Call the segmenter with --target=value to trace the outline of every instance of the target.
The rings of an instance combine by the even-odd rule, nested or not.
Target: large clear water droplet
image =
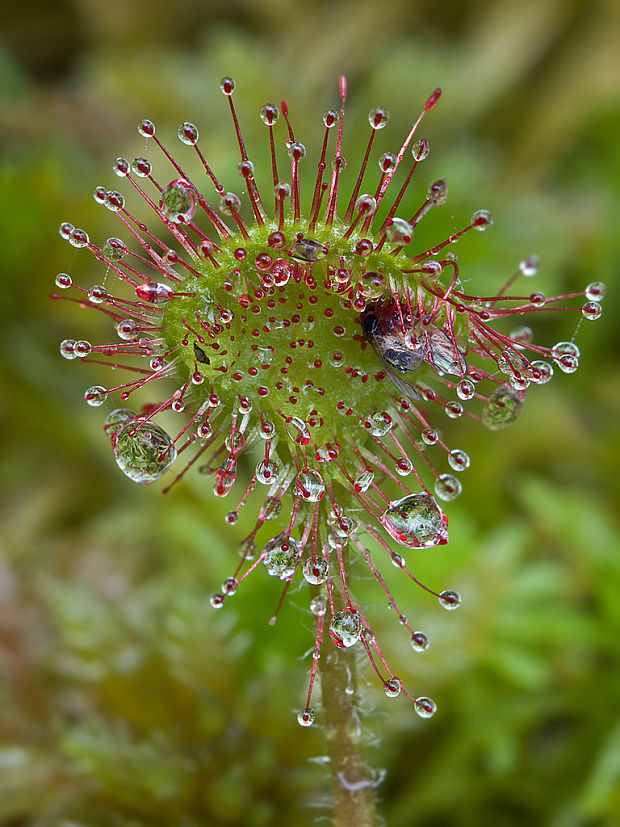
[[[222,464],[216,473],[214,484],[214,492],[217,497],[225,497],[230,491],[236,480],[237,468],[237,463],[234,457],[229,456]]]
[[[316,470],[307,468],[301,471],[297,476],[295,483],[295,494],[308,502],[318,502],[324,497],[325,491],[325,484],[321,476]]]
[[[278,517],[282,510],[282,504],[281,499],[273,496],[269,496],[265,500],[260,512],[260,519],[267,521],[275,519]]]
[[[310,603],[310,609],[312,613],[316,616],[321,616],[325,615],[327,607],[327,601],[325,595],[318,595],[313,597]]]
[[[486,403],[482,412],[482,420],[486,427],[494,431],[500,430],[515,422],[524,404],[524,395],[509,385],[502,385],[495,390],[490,398]]]
[[[370,413],[367,418],[365,424],[372,435],[379,437],[383,436],[391,430],[393,423],[392,417],[385,411],[376,410]]]
[[[301,710],[297,714],[297,720],[300,726],[304,727],[308,727],[312,726],[315,720],[315,713],[311,707],[307,709]]]
[[[447,526],[448,522],[447,518],[438,505],[435,499],[428,493],[407,496],[390,504],[379,520],[390,536],[399,543],[410,548],[424,548],[446,544],[448,540]]]
[[[188,182],[183,178],[173,180],[161,193],[159,205],[164,216],[174,223],[187,223],[191,221],[196,207],[196,195],[194,190]]]
[[[351,608],[347,608],[338,612],[334,615],[330,624],[329,632],[334,644],[340,648],[349,648],[359,641],[362,635],[363,627],[361,616],[358,611]]]
[[[458,608],[461,604],[461,597],[456,591],[450,590],[444,590],[439,595],[438,599],[442,607],[448,611],[452,611]]]
[[[107,399],[108,391],[101,386],[93,386],[88,388],[84,395],[85,400],[89,406],[96,407],[103,405]]]
[[[420,697],[415,700],[414,705],[415,710],[418,715],[423,718],[431,718],[435,713],[437,708],[435,703],[431,698],[425,697]]]
[[[396,677],[394,677],[384,683],[384,692],[388,698],[394,698],[401,694],[402,688],[402,683],[400,679]]]
[[[462,482],[450,474],[441,474],[436,480],[434,486],[435,493],[439,499],[448,502],[455,500],[462,493]]]
[[[314,559],[310,555],[303,564],[303,574],[306,581],[312,585],[320,585],[326,582],[329,574],[329,565],[327,560],[323,557],[316,556]]]
[[[291,417],[286,423],[285,427],[288,435],[293,442],[300,445],[305,445],[309,444],[311,438],[310,431],[307,424],[302,420],[297,417]]]
[[[152,422],[137,423],[133,421],[123,427],[116,436],[114,451],[117,464],[123,473],[135,482],[142,484],[148,484],[158,480],[173,463],[177,454],[171,438],[164,429]]]
[[[261,484],[270,485],[277,481],[279,476],[279,470],[278,466],[274,461],[262,459],[256,466],[256,475],[257,479]]]
[[[298,542],[292,538],[286,536],[286,533],[282,533],[267,543],[263,550],[264,557],[262,561],[269,575],[285,580],[293,575],[300,550]]]
[[[421,632],[417,631],[412,634],[410,640],[410,644],[412,648],[415,652],[422,652],[426,651],[429,647],[429,641],[426,635]]]

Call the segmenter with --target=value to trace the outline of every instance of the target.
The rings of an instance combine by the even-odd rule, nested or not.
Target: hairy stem
[[[332,777],[334,801],[334,824],[338,827],[374,827],[376,811],[375,792],[370,771],[365,764],[361,740],[362,732],[362,723],[357,701],[356,681],[357,669],[355,653],[329,645],[321,656],[320,665],[323,707],[325,719],[325,727]]]

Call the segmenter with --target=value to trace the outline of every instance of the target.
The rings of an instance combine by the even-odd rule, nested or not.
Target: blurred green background
[[[532,251],[542,257],[535,287],[551,294],[603,280],[610,288],[601,320],[581,326],[581,370],[532,391],[519,422],[508,433],[489,433],[467,421],[442,424],[447,440],[473,457],[462,498],[448,507],[452,538],[448,549],[419,556],[414,569],[430,586],[457,588],[465,598],[462,610],[450,615],[391,571],[385,574],[413,624],[430,634],[432,649],[417,657],[371,584],[358,587],[396,671],[416,693],[435,697],[440,711],[430,722],[418,719],[404,699],[386,700],[365,671],[369,761],[388,772],[378,791],[386,825],[550,825],[557,827],[620,825],[620,545],[618,534],[620,382],[617,323],[620,208],[620,5],[614,0],[532,0],[299,2],[96,0],[22,0],[3,9],[0,48],[2,340],[0,552],[0,825],[77,826],[307,825],[329,813],[321,731],[299,729],[293,714],[305,691],[312,623],[304,594],[293,594],[276,627],[266,625],[278,598],[278,585],[259,576],[217,615],[207,599],[232,570],[245,526],[225,527],[227,504],[212,499],[209,480],[194,474],[164,498],[156,486],[140,489],[117,472],[101,427],[102,411],[83,404],[84,388],[107,377],[58,356],[58,342],[66,337],[108,340],[107,326],[91,314],[48,300],[56,272],[69,270],[79,284],[91,285],[100,273],[91,257],[61,241],[56,228],[62,219],[85,227],[97,242],[118,232],[114,219],[91,200],[95,185],[115,186],[110,164],[118,154],[131,158],[144,150],[134,125],[145,115],[174,146],[177,123],[191,119],[201,129],[203,150],[229,186],[238,186],[231,128],[217,81],[227,73],[237,78],[237,105],[251,156],[260,167],[267,158],[266,132],[256,114],[261,103],[287,98],[297,135],[315,153],[322,134],[321,111],[338,103],[337,78],[344,71],[350,81],[344,152],[354,168],[367,140],[367,110],[378,103],[389,107],[393,119],[378,138],[381,151],[394,150],[431,90],[441,85],[444,97],[423,126],[432,149],[408,198],[415,208],[429,182],[444,175],[450,184],[450,200],[423,231],[437,241],[483,206],[493,211],[495,226],[460,245],[460,261],[475,290],[504,279]],[[572,335],[577,315],[550,317],[536,339],[549,344]]]

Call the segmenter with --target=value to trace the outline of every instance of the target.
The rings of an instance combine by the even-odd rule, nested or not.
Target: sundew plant
[[[439,88],[429,96],[397,152],[373,153],[376,134],[389,124],[389,110],[379,105],[370,110],[368,143],[363,158],[346,158],[345,79],[340,78],[338,107],[324,113],[318,167],[309,170],[305,145],[295,130],[294,107],[267,103],[240,117],[260,117],[266,131],[263,164],[271,185],[259,190],[234,103],[235,81],[224,77],[220,86],[230,111],[239,178],[238,192],[226,191],[202,147],[197,126],[186,121],[177,129],[182,151],[174,151],[149,119],[137,126],[146,143],[144,157],[115,159],[114,171],[123,181],[122,192],[100,186],[93,197],[120,220],[120,236],[92,241],[90,232],[62,222],[60,236],[93,256],[85,287],[66,273],[57,274],[58,298],[106,315],[113,339],[103,345],[70,338],[60,344],[61,355],[108,374],[85,391],[86,404],[103,409],[102,424],[119,470],[139,485],[165,478],[165,493],[189,471],[205,475],[205,487],[231,504],[225,521],[235,526],[242,508],[253,512],[253,527],[230,563],[230,575],[209,600],[221,611],[240,589],[252,589],[250,577],[272,577],[282,585],[273,607],[265,607],[265,622],[275,623],[290,588],[303,589],[316,622],[306,700],[296,715],[300,726],[322,725],[327,739],[334,783],[334,816],[337,824],[374,824],[374,782],[359,752],[359,714],[355,694],[345,691],[362,653],[388,698],[403,700],[423,719],[434,715],[437,707],[421,687],[404,685],[374,634],[372,613],[356,600],[350,562],[366,569],[416,653],[424,653],[430,642],[392,595],[381,572],[388,563],[450,612],[461,604],[458,592],[416,579],[416,555],[438,553],[449,540],[448,504],[459,496],[470,459],[466,451],[449,443],[449,420],[469,416],[473,426],[498,431],[516,422],[530,386],[548,383],[556,368],[570,374],[578,368],[580,351],[573,340],[540,345],[534,334],[543,313],[572,311],[591,321],[600,317],[605,285],[593,282],[580,292],[550,297],[529,286],[539,267],[535,255],[525,259],[487,295],[476,294],[476,275],[455,253],[460,236],[492,227],[490,212],[479,208],[458,229],[425,250],[416,245],[416,229],[427,213],[445,205],[449,191],[445,179],[423,183],[413,209],[408,206],[430,148],[418,128],[441,98]],[[205,175],[190,177],[184,167],[197,161]],[[174,429],[160,425],[161,414],[179,421]]]

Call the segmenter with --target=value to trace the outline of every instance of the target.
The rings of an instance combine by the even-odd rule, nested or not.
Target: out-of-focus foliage
[[[348,154],[361,157],[367,134],[366,110],[378,102],[389,107],[393,118],[379,139],[393,151],[430,90],[442,85],[445,96],[424,127],[432,149],[410,198],[413,205],[429,181],[444,175],[450,183],[450,202],[424,227],[425,238],[438,239],[483,206],[495,214],[494,229],[460,245],[465,277],[482,286],[511,274],[520,259],[536,250],[543,264],[535,286],[550,293],[602,279],[610,288],[602,319],[580,329],[581,369],[531,392],[522,418],[509,433],[491,434],[470,423],[445,423],[451,440],[473,456],[462,499],[450,509],[451,541],[446,550],[418,552],[413,567],[428,584],[458,588],[465,600],[462,612],[447,614],[392,573],[390,581],[410,619],[433,639],[430,651],[416,657],[387,609],[377,625],[401,677],[439,702],[435,719],[421,722],[402,698],[388,701],[369,688],[370,761],[388,772],[380,793],[388,825],[546,824],[561,827],[617,824],[620,811],[620,543],[618,538],[620,382],[617,335],[620,204],[620,8],[615,1],[553,0],[446,2],[226,3],[68,0],[52,3],[24,0],[4,10],[0,52],[2,395],[0,610],[0,825],[258,825],[311,823],[324,800],[325,784],[320,731],[300,731],[291,712],[303,694],[311,617],[293,600],[274,629],[266,625],[279,595],[273,583],[257,577],[220,614],[212,612],[207,598],[230,573],[244,525],[225,526],[225,505],[207,496],[208,481],[196,475],[168,496],[134,486],[117,472],[101,429],[101,411],[83,405],[82,391],[96,380],[92,367],[67,363],[57,355],[57,342],[70,335],[97,341],[105,336],[99,320],[48,299],[56,272],[69,269],[85,285],[95,262],[60,241],[55,227],[68,219],[104,239],[115,225],[90,199],[94,185],[112,182],[111,162],[118,154],[133,157],[144,148],[134,123],[148,115],[172,141],[179,121],[196,121],[212,164],[232,186],[238,181],[229,124],[217,82],[226,73],[237,78],[236,101],[256,167],[266,155],[265,130],[256,115],[261,102],[287,98],[297,135],[316,152],[322,110],[337,103],[337,74],[349,78]],[[561,315],[538,338],[548,343],[573,335]]]

